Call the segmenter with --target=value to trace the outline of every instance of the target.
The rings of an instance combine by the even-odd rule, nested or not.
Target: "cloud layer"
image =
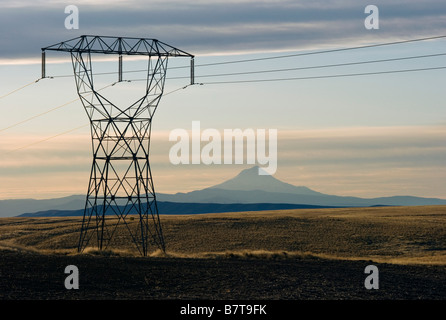
[[[278,167],[275,176],[283,181],[296,185],[303,185],[324,193],[348,196],[373,197],[397,195],[408,195],[444,198],[444,182],[446,178],[444,163],[446,156],[445,127],[412,126],[410,127],[374,127],[301,130],[280,130],[278,136]],[[27,197],[35,195],[35,190],[39,190],[40,195],[66,195],[85,192],[91,163],[90,139],[88,135],[71,135],[53,140],[17,152],[7,153],[10,149],[39,138],[23,136],[15,141],[9,140],[0,144],[0,151],[3,156],[0,165],[0,175],[4,183],[0,186],[1,197]],[[169,150],[176,142],[169,142],[169,132],[156,131],[151,146],[151,164],[157,191],[167,193],[191,191],[211,186],[222,182],[236,175],[243,169],[252,166],[247,164],[235,165],[174,165],[169,162]]]
[[[108,2],[78,1],[80,26],[79,30],[68,30],[64,28],[66,2],[58,1],[3,1],[0,5],[0,29],[5,31],[0,39],[0,59],[38,57],[40,48],[84,34],[115,35],[157,38],[182,49],[199,54],[242,52],[268,52],[280,50],[293,50],[306,48],[376,41],[401,38],[405,39],[421,36],[437,35],[446,33],[445,21],[446,13],[446,2],[437,0],[429,0],[421,2],[414,0],[378,1],[374,3],[380,10],[380,30],[372,31],[365,30],[364,23],[366,2],[353,0],[335,1],[190,1],[141,1],[133,0]]]

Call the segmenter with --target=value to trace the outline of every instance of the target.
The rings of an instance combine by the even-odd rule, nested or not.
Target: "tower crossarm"
[[[85,53],[117,54],[124,55],[162,56],[175,57],[188,57],[193,58],[194,56],[184,51],[167,44],[156,39],[141,38],[123,37],[100,36],[82,35],[82,36],[65,41],[46,47],[42,48],[42,51],[57,51]]]

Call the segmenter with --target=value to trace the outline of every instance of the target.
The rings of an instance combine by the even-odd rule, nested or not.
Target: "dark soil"
[[[282,259],[278,260],[268,259],[217,258],[209,259],[112,257],[83,255],[48,255],[8,250],[1,250],[0,255],[0,300],[147,300],[192,300],[377,300],[446,300],[446,266],[414,266],[381,264],[365,261],[347,261],[310,258]],[[63,272],[68,265],[76,265],[79,270],[79,290],[67,290],[64,285],[65,278],[69,275]],[[376,265],[379,270],[379,289],[365,289],[364,280],[368,275],[363,272],[368,264]]]

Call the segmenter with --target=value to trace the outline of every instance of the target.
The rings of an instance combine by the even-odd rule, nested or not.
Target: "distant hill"
[[[279,208],[278,203],[288,209],[307,207],[358,207],[381,206],[410,206],[433,205],[446,205],[446,199],[416,197],[412,196],[397,196],[373,198],[365,198],[329,195],[312,190],[304,186],[295,186],[281,181],[269,175],[259,175],[259,167],[256,166],[242,171],[234,177],[219,184],[206,188],[185,193],[167,194],[157,193],[157,201],[164,203],[160,208],[160,214],[171,214],[176,211],[195,213],[214,212],[266,210],[273,210],[272,208]],[[46,212],[50,215],[61,214],[72,214],[77,210],[82,212],[85,204],[85,195],[75,195],[56,199],[39,200],[29,199],[7,200],[0,200],[0,217],[9,217],[27,214]],[[172,203],[176,203],[174,208]],[[241,206],[247,204],[251,206]]]
[[[213,188],[208,188],[202,190],[185,193],[179,193],[172,195],[161,194],[157,198],[163,201],[180,202],[211,203],[256,203],[260,202],[271,203],[282,203],[311,205],[347,207],[364,207],[381,205],[392,206],[407,206],[430,205],[446,205],[446,200],[434,198],[425,198],[409,196],[401,196],[383,197],[367,199],[356,197],[336,196],[323,194],[317,195],[304,195],[287,193],[283,193],[260,191],[247,191],[229,190]]]
[[[356,197],[327,195],[310,189],[303,186],[295,186],[281,181],[271,176],[258,174],[259,167],[256,166],[249,169],[245,169],[236,176],[224,182],[211,187],[186,193],[166,194],[159,194],[157,198],[163,201],[180,202],[213,203],[257,203],[261,202],[272,203],[282,203],[327,206],[341,206],[345,207],[358,206],[376,206],[381,205],[404,206],[431,205],[446,205],[446,200],[434,198],[426,198],[410,196],[397,196],[373,198],[368,199]]]
[[[72,196],[50,199],[36,200],[38,199],[22,199],[0,200],[0,217],[10,217],[17,216],[23,213],[28,212],[34,212],[46,210],[74,210],[82,208],[85,204],[85,195],[72,195]]]
[[[158,201],[157,204],[160,214],[171,215],[196,214],[209,213],[237,212],[274,210],[295,209],[327,208],[331,208],[332,207],[305,205],[287,204],[274,203],[276,204],[266,203],[244,204],[237,203],[233,204],[199,203],[189,203],[167,202]],[[82,210],[49,210],[32,213],[25,213],[18,216],[20,217],[58,217],[79,216],[83,216],[84,211]],[[112,211],[111,215],[115,215]],[[137,214],[133,212],[129,214]]]

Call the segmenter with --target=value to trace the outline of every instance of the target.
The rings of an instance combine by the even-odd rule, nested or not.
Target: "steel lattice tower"
[[[163,93],[167,67],[168,57],[191,57],[191,84],[193,84],[193,60],[194,56],[155,39],[91,36],[83,36],[56,44],[42,49],[42,77],[45,78],[45,52],[49,50],[70,52],[77,90],[80,99],[90,120],[93,155],[93,161],[77,251],[82,252],[87,245],[96,246],[101,250],[107,248],[119,224],[124,224],[140,253],[146,257],[150,245],[165,251],[165,245],[159,217],[155,191],[149,161],[149,152],[152,120]],[[122,80],[122,55],[138,55],[147,57],[147,80],[144,94],[136,101],[126,106],[118,106],[99,93],[94,86],[92,62],[92,54],[115,54],[119,56],[118,82]],[[137,214],[138,220],[133,222],[128,218],[132,214]]]

